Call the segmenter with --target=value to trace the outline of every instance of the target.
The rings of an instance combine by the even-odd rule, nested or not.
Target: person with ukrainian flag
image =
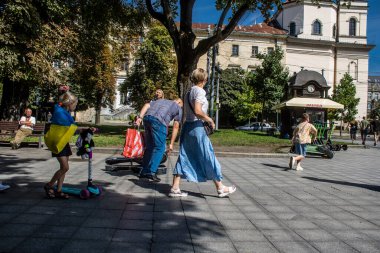
[[[74,111],[77,105],[78,101],[77,97],[72,93],[69,90],[68,86],[64,86],[63,93],[59,98],[59,103],[54,106],[54,111],[51,120],[50,130],[45,135],[45,143],[51,152],[53,157],[56,157],[60,165],[60,169],[56,171],[50,181],[44,187],[47,198],[54,198],[69,199],[68,195],[62,192],[62,187],[65,176],[69,168],[69,158],[72,154],[69,142],[71,138],[74,134],[77,128],[77,126],[70,112]],[[53,186],[57,182],[56,188]]]

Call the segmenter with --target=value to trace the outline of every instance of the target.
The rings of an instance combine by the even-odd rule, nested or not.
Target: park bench
[[[0,136],[9,136],[13,138],[15,137],[16,133],[16,132],[19,128],[19,122],[17,121],[0,121]],[[33,130],[32,135],[28,136],[31,137],[38,137],[38,148],[42,148],[43,147],[42,140],[44,133],[45,127],[45,123],[36,123]],[[25,138],[24,141],[25,143]]]

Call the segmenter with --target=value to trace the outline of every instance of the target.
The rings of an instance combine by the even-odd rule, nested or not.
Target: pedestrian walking
[[[371,126],[374,137],[374,146],[376,146],[378,141],[380,141],[379,138],[380,140],[380,123],[379,116],[375,116],[375,119],[371,122]]]
[[[365,145],[366,140],[368,133],[370,129],[370,124],[364,115],[363,118],[361,122],[360,123],[360,129],[361,135],[362,145]]]
[[[147,179],[156,182],[160,182],[160,178],[158,178],[156,174],[166,148],[167,129],[171,121],[174,120],[172,135],[169,147],[169,152],[173,150],[173,146],[178,132],[180,123],[182,119],[182,109],[183,103],[181,99],[172,100],[168,100],[160,98],[162,99],[155,100],[145,104],[141,110],[140,114],[137,117],[136,124],[140,125],[142,121],[144,124],[144,135],[145,149],[143,158],[142,169],[139,175],[140,179]]]
[[[302,116],[301,121],[294,130],[293,135],[292,142],[295,146],[295,148],[297,156],[293,157],[290,157],[289,168],[289,169],[293,169],[295,166],[297,171],[303,171],[303,168],[301,166],[301,162],[306,156],[306,146],[311,143],[311,134],[314,142],[317,134],[317,129],[310,123],[309,122],[309,116],[307,113],[303,113]]]
[[[353,144],[354,142],[355,140],[356,142],[356,138],[358,127],[358,122],[356,120],[352,120],[349,125],[350,127],[350,137]]]
[[[208,122],[215,130],[215,125],[213,121],[207,114],[208,102],[206,98],[206,93],[203,88],[207,80],[207,74],[204,69],[198,68],[192,72],[191,80],[194,85],[185,97],[184,108],[184,112],[186,116],[185,122],[180,137],[180,153],[173,172],[173,183],[169,195],[171,197],[183,197],[187,196],[187,192],[182,192],[179,187],[181,178],[184,178],[192,182],[204,182],[208,180],[213,180],[219,197],[224,197],[236,191],[236,186],[231,186],[227,187],[222,182],[223,177],[222,175],[221,166],[216,158],[211,142],[204,128],[203,123]]]
[[[154,100],[163,99],[165,98],[164,93],[162,89],[158,89],[155,91],[155,95],[153,99]]]
[[[60,169],[56,171],[50,181],[44,187],[45,193],[48,198],[56,198],[67,199],[70,197],[68,195],[62,192],[62,187],[65,177],[65,176],[69,169],[69,158],[72,154],[72,152],[69,143],[69,137],[65,146],[60,152],[56,153],[52,152],[52,156],[57,158],[60,166]],[[62,132],[66,126],[70,126],[75,123],[70,113],[75,110],[78,100],[76,96],[69,91],[67,89],[59,98],[59,104],[55,105],[53,114],[51,119],[51,123],[57,125],[61,126]],[[56,182],[57,184],[56,188],[53,187]]]

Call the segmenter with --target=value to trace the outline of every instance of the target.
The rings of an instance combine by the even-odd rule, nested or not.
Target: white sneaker
[[[218,197],[221,198],[226,197],[226,196],[235,192],[237,188],[234,186],[226,187],[228,186],[222,186],[222,188],[216,191],[218,192]],[[225,189],[228,189],[228,191],[225,191]]]
[[[170,190],[169,197],[187,197],[188,195],[188,193],[184,192],[183,192],[179,189],[174,190],[173,188]]]
[[[296,169],[298,171],[303,171],[303,168],[301,166],[297,166]]]
[[[290,171],[292,168],[294,168],[295,164],[295,162],[294,157],[290,157],[289,166]]]
[[[9,187],[11,186],[7,185],[0,183],[0,191],[2,191],[11,188]]]

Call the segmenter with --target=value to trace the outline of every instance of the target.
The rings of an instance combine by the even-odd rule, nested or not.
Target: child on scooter
[[[47,198],[53,198],[68,199],[69,195],[62,192],[62,187],[64,180],[66,174],[69,169],[69,158],[72,154],[70,146],[68,142],[61,152],[57,153],[52,153],[52,156],[57,158],[60,166],[60,170],[57,170],[49,182],[45,184],[44,188]],[[78,100],[76,96],[69,91],[67,89],[59,98],[59,104],[54,106],[54,112],[51,120],[53,124],[56,121],[66,121],[67,125],[75,124],[74,120],[71,116],[70,112],[74,111],[76,107]],[[57,181],[57,187],[54,189],[54,185]]]

